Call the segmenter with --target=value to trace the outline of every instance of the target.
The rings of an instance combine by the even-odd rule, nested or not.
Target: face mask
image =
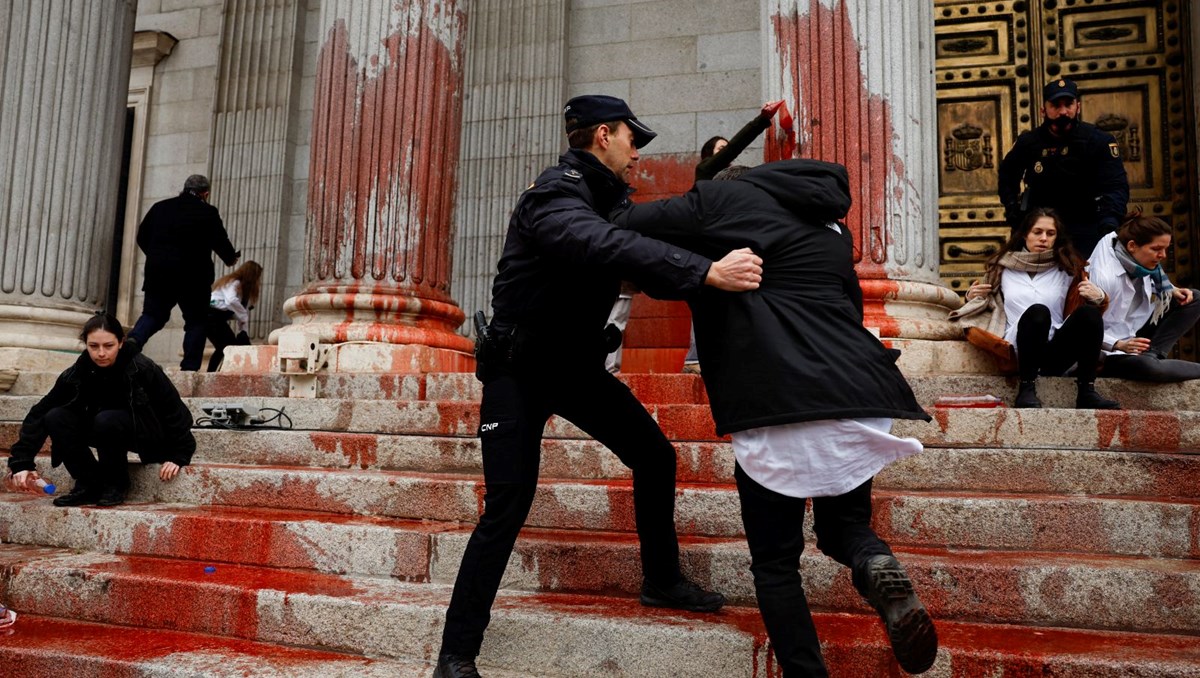
[[[1052,120],[1048,120],[1049,128],[1056,134],[1060,136],[1064,135],[1075,127],[1076,118],[1069,117],[1064,115]]]

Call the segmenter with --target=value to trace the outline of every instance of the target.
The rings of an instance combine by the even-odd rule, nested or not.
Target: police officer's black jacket
[[[227,266],[236,263],[237,255],[216,208],[188,191],[178,196],[155,203],[138,226],[137,243],[146,256],[144,289],[155,286],[177,289],[203,288],[206,292],[216,278],[211,255],[214,251]]]
[[[1046,124],[1020,135],[999,166],[999,195],[1010,225],[1017,226],[1024,215],[1021,206],[1021,180],[1028,185],[1027,208],[1046,207],[1055,209],[1071,233],[1085,232],[1093,228],[1096,236],[1116,229],[1124,217],[1129,197],[1128,179],[1119,154],[1119,147],[1113,136],[1088,123],[1077,121],[1073,129],[1064,137],[1053,136]],[[1086,258],[1091,252],[1081,252]]]
[[[850,207],[848,176],[844,166],[811,160],[788,160],[758,166],[734,181],[700,181],[683,197],[632,206],[613,217],[616,223],[706,254],[748,246],[763,258],[763,279],[759,289],[734,295],[706,287],[690,299],[702,373],[719,434],[765,426],[826,419],[881,417],[928,419],[886,348],[863,326],[862,295],[853,264],[853,242],[847,227],[838,224]]]
[[[123,350],[117,362],[109,368],[98,368],[85,350],[77,361],[60,375],[51,391],[32,408],[23,421],[17,442],[12,445],[8,466],[13,473],[34,470],[34,458],[48,436],[44,416],[53,409],[67,407],[93,416],[101,409],[118,409],[111,406],[120,403],[132,415],[135,433],[131,448],[142,456],[144,461],[171,461],[181,466],[189,464],[196,446],[191,430],[193,418],[171,381],[157,364],[140,354],[132,354]],[[52,465],[57,466],[62,462],[52,448]]]
[[[573,148],[560,157],[559,165],[546,169],[520,197],[512,215],[493,287],[493,326],[502,332],[515,327],[529,350],[555,351],[603,361],[602,333],[622,280],[631,280],[648,293],[663,298],[681,298],[687,292],[702,286],[712,261],[681,248],[615,227],[602,216],[628,201],[629,188],[591,153]]]

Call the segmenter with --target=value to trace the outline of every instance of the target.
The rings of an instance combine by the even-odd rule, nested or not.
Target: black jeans
[[[187,371],[198,371],[201,365],[205,342],[205,331],[208,314],[210,292],[207,286],[193,288],[163,287],[156,285],[146,287],[142,313],[128,337],[136,338],[142,346],[169,321],[172,309],[178,304],[184,321],[183,357],[179,369]]]
[[[485,508],[465,550],[446,617],[441,653],[472,657],[478,654],[505,567],[534,498],[540,463],[540,445],[545,424],[552,413],[561,416],[613,451],[632,470],[634,510],[644,577],[656,585],[671,586],[680,579],[678,542],[674,520],[676,452],[643,406],[622,383],[604,369],[602,356],[593,367],[534,370],[492,376],[485,382],[480,414],[482,451],[485,483]]]
[[[1174,302],[1157,324],[1148,323],[1138,331],[1137,336],[1151,339],[1150,349],[1146,353],[1137,355],[1114,354],[1105,357],[1103,372],[1105,377],[1121,378],[1142,381],[1166,383],[1200,379],[1200,364],[1185,360],[1165,359],[1182,335],[1193,328],[1200,317],[1200,290],[1192,290],[1195,300],[1185,306]]]
[[[127,452],[135,447],[135,426],[131,414],[123,410],[102,410],[92,416],[80,410],[60,406],[47,412],[44,419],[52,445],[52,458],[62,462],[77,485],[89,488],[115,488],[125,491],[129,485]],[[88,447],[96,447],[98,458],[94,456]]]
[[[749,548],[757,601],[777,661],[785,678],[818,677],[828,676],[821,654],[819,642],[805,595],[798,563],[805,546],[803,528],[806,500],[777,493],[760,485],[737,466],[735,472],[743,523]],[[814,527],[818,549],[837,562],[850,568],[853,584],[860,594],[866,595],[865,564],[874,555],[892,555],[891,550],[871,528],[871,479],[840,496],[813,498]]]
[[[1051,325],[1051,315],[1048,307],[1042,304],[1035,304],[1027,308],[1018,321],[1017,344],[1020,378],[1024,381],[1032,381],[1040,374],[1048,376],[1059,376],[1067,372],[1073,363],[1077,365],[1075,375],[1078,382],[1089,383],[1095,380],[1103,336],[1103,317],[1099,307],[1088,305],[1081,306],[1065,319],[1063,324],[1055,333],[1053,338],[1048,338]]]

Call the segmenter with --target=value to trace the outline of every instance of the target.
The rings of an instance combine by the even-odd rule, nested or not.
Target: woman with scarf
[[[1019,228],[1015,229],[1003,251],[988,260],[984,282],[974,282],[967,294],[967,304],[951,315],[957,320],[991,311],[991,326],[1003,329],[1003,340],[1015,347],[1019,367],[1020,383],[1014,407],[1039,409],[1042,405],[1036,394],[1036,380],[1039,375],[1058,376],[1065,374],[1074,365],[1077,384],[1076,409],[1120,409],[1119,404],[1098,394],[1094,387],[1103,330],[1102,311],[1107,297],[1102,289],[1088,280],[1086,263],[1073,248],[1059,218],[1051,209],[1037,208],[1028,214]]]
[[[1200,317],[1200,303],[1195,303],[1197,290],[1175,287],[1162,269],[1161,262],[1166,258],[1172,235],[1171,228],[1160,219],[1143,215],[1138,210],[1128,215],[1118,231],[1103,237],[1092,254],[1090,269],[1093,282],[1108,294],[1111,302],[1103,317],[1104,329],[1102,348],[1106,354],[1103,364],[1103,376],[1155,382],[1176,382],[1200,378],[1200,364],[1190,361],[1166,359],[1167,355],[1181,336],[1192,328]]]

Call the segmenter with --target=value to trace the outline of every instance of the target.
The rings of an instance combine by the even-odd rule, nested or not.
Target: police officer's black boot
[[[1094,385],[1094,381],[1081,381],[1077,383],[1077,390],[1076,409],[1095,409],[1114,410],[1121,409],[1120,405],[1117,401],[1106,398],[1095,391]]]
[[[433,678],[481,678],[476,666],[474,658],[450,654],[441,654],[438,659]]]
[[[1019,385],[1017,395],[1014,404],[1014,408],[1041,408],[1042,404],[1036,393],[1036,378],[1029,380],[1022,380]]]

